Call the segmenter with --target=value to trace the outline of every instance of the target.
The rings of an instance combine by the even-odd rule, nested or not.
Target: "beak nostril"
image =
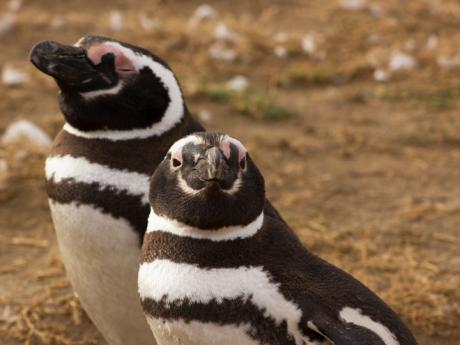
[[[244,158],[240,160],[239,164],[241,169],[244,170],[245,170],[246,166],[246,159],[244,156]]]
[[[172,158],[172,163],[173,167],[178,167],[182,164],[179,160],[174,158],[173,160]]]

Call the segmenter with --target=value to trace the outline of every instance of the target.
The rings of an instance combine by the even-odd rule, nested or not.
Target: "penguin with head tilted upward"
[[[159,345],[177,344],[192,345],[251,345],[260,344],[283,345],[416,345],[416,340],[399,318],[385,303],[361,283],[346,273],[308,252],[285,223],[263,211],[265,199],[263,178],[244,147],[239,141],[224,134],[208,133],[196,133],[183,138],[173,145],[151,179],[150,196],[151,211],[142,249],[138,280],[140,299],[150,327]]]
[[[30,60],[37,68],[55,79],[60,89],[59,104],[66,121],[63,129],[56,137],[52,151],[46,162],[47,191],[53,220],[63,261],[72,286],[85,310],[96,326],[111,345],[153,345],[154,341],[139,304],[137,293],[138,254],[147,222],[149,208],[147,195],[150,176],[169,148],[176,140],[189,133],[203,129],[191,117],[184,102],[179,85],[172,71],[164,61],[144,49],[103,37],[87,36],[70,46],[50,41],[39,42],[31,51]]]

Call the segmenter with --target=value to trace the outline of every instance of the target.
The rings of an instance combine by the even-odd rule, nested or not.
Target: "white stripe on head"
[[[238,151],[238,159],[239,161],[244,158],[247,152],[247,151],[244,145],[238,140],[234,138],[227,135],[226,134],[222,141],[220,147],[227,159],[231,158],[230,157],[231,151],[230,144],[231,144],[235,145]]]
[[[177,175],[177,179],[179,188],[186,194],[190,196],[194,196],[200,193],[202,191],[194,189],[188,185],[188,184],[182,176],[181,172],[180,171]]]
[[[182,151],[184,146],[191,143],[195,145],[203,144],[204,143],[204,139],[203,138],[199,136],[194,134],[190,134],[178,140],[172,145],[168,151],[168,153],[170,153],[172,158],[174,158],[178,159],[182,162]]]
[[[400,344],[394,334],[384,325],[371,319],[369,316],[363,314],[360,309],[348,307],[344,307],[340,312],[339,315],[342,320],[346,322],[354,324],[358,326],[366,328],[373,332],[382,339],[385,345],[400,345]]]
[[[264,316],[273,319],[276,324],[286,323],[288,334],[294,338],[296,344],[313,344],[308,338],[303,335],[299,327],[302,312],[298,305],[288,299],[280,292],[278,284],[274,283],[268,272],[261,267],[249,266],[243,266],[232,268],[201,268],[192,264],[178,263],[165,259],[158,259],[151,262],[146,262],[141,264],[138,277],[139,294],[143,300],[147,298],[168,303],[176,303],[187,299],[191,303],[200,303],[205,304],[215,301],[219,304],[225,300],[234,300],[249,301],[264,313]]]
[[[82,93],[81,94],[85,100],[90,100],[98,97],[104,95],[114,95],[119,93],[123,86],[123,82],[120,80],[114,87],[107,89],[98,90],[90,91]]]
[[[53,156],[47,159],[45,170],[47,180],[53,181],[57,183],[61,182],[67,179],[71,179],[77,182],[88,183],[97,183],[101,189],[108,188],[113,188],[119,191],[124,191],[132,195],[140,196],[143,204],[148,204],[149,176],[144,174],[111,168],[100,164],[92,163],[85,158],[81,157],[76,158],[68,155],[62,156]]]
[[[64,127],[66,131],[74,135],[87,138],[115,140],[122,140],[139,139],[161,135],[176,125],[182,118],[184,114],[184,107],[182,94],[178,83],[172,71],[161,64],[155,61],[149,56],[141,54],[123,46],[117,42],[103,42],[102,44],[111,46],[118,50],[133,63],[134,68],[138,71],[145,67],[150,68],[155,76],[159,78],[161,82],[167,90],[170,102],[160,121],[147,128],[127,130],[109,130],[81,131],[67,123]],[[121,80],[117,85],[109,89],[86,92],[80,93],[85,100],[90,101],[100,96],[117,94],[124,86]],[[81,44],[80,40],[77,44]]]
[[[183,153],[182,151],[184,146],[190,143],[197,145],[204,143],[204,139],[202,137],[192,134],[179,139],[175,142],[168,151],[171,156],[171,161],[175,159],[182,163],[183,159]],[[200,190],[196,190],[190,187],[184,179],[179,171],[177,175],[178,185],[184,193],[188,194],[193,196],[200,192]]]
[[[157,231],[166,232],[182,237],[187,237],[197,239],[205,239],[213,241],[224,241],[248,238],[254,236],[262,227],[264,218],[264,214],[263,212],[252,222],[246,225],[227,226],[222,228],[205,230],[185,224],[177,220],[168,218],[168,217],[156,214],[152,208],[148,219],[147,232],[153,232]]]

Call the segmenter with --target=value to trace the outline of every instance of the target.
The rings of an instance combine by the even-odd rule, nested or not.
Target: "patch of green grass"
[[[293,117],[295,114],[291,111],[288,109],[276,104],[270,104],[265,108],[264,113],[265,118],[272,120],[280,120]]]
[[[216,83],[201,82],[193,84],[191,95],[195,97],[201,97],[206,99],[211,102],[220,103],[229,103],[232,109],[242,114],[248,115],[256,118],[260,118],[270,120],[282,120],[290,118],[294,116],[294,112],[278,104],[275,97],[264,92],[251,88],[241,91],[232,91],[223,83]]]
[[[445,88],[431,91],[412,89],[384,89],[380,96],[384,101],[407,103],[414,106],[422,106],[433,111],[442,111],[451,109],[455,107],[460,99],[460,88]]]
[[[298,69],[292,69],[279,81],[283,84],[291,84],[299,86],[322,86],[329,85],[334,83],[334,74],[330,71],[323,69],[305,69],[302,68]]]
[[[412,134],[404,136],[401,136],[397,138],[397,142],[402,145],[408,146],[423,147],[428,147],[436,145],[440,143],[438,139],[437,139],[432,136],[421,133],[419,134]]]
[[[446,134],[433,135],[432,133],[413,133],[407,135],[398,137],[396,140],[399,144],[408,146],[423,147],[430,147],[439,145],[443,145],[455,147],[460,147],[460,138],[454,137],[450,135]]]
[[[204,98],[212,102],[221,103],[229,100],[232,96],[232,91],[225,87],[225,85],[221,83],[209,83],[205,81],[200,81],[198,82],[191,82],[185,85],[190,89],[191,96],[194,97]]]
[[[247,90],[246,92],[238,94],[232,100],[232,107],[237,111],[243,114],[255,117],[257,117],[269,120],[282,120],[290,118],[294,116],[294,112],[278,104],[275,98],[270,95],[254,90]]]
[[[205,96],[212,102],[224,102],[228,100],[232,97],[232,92],[223,88],[212,88],[205,91]]]

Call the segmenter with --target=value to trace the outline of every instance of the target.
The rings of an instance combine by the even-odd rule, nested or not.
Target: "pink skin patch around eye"
[[[182,148],[179,149],[181,150],[176,150],[172,152],[171,153],[171,161],[177,160],[181,165],[183,160],[182,153]]]
[[[221,142],[219,146],[226,158],[229,159],[230,157],[231,151],[230,144],[234,144],[237,147],[238,151],[238,158],[240,162],[246,155],[246,150],[244,146],[237,140],[232,138],[227,138],[222,142]]]
[[[100,63],[103,56],[108,53],[113,53],[115,56],[115,67],[117,72],[121,74],[126,73],[124,74],[134,73],[136,70],[133,64],[130,59],[125,56],[120,50],[108,44],[97,44],[99,45],[94,45],[90,47],[87,51],[87,55],[90,60],[96,65]]]

